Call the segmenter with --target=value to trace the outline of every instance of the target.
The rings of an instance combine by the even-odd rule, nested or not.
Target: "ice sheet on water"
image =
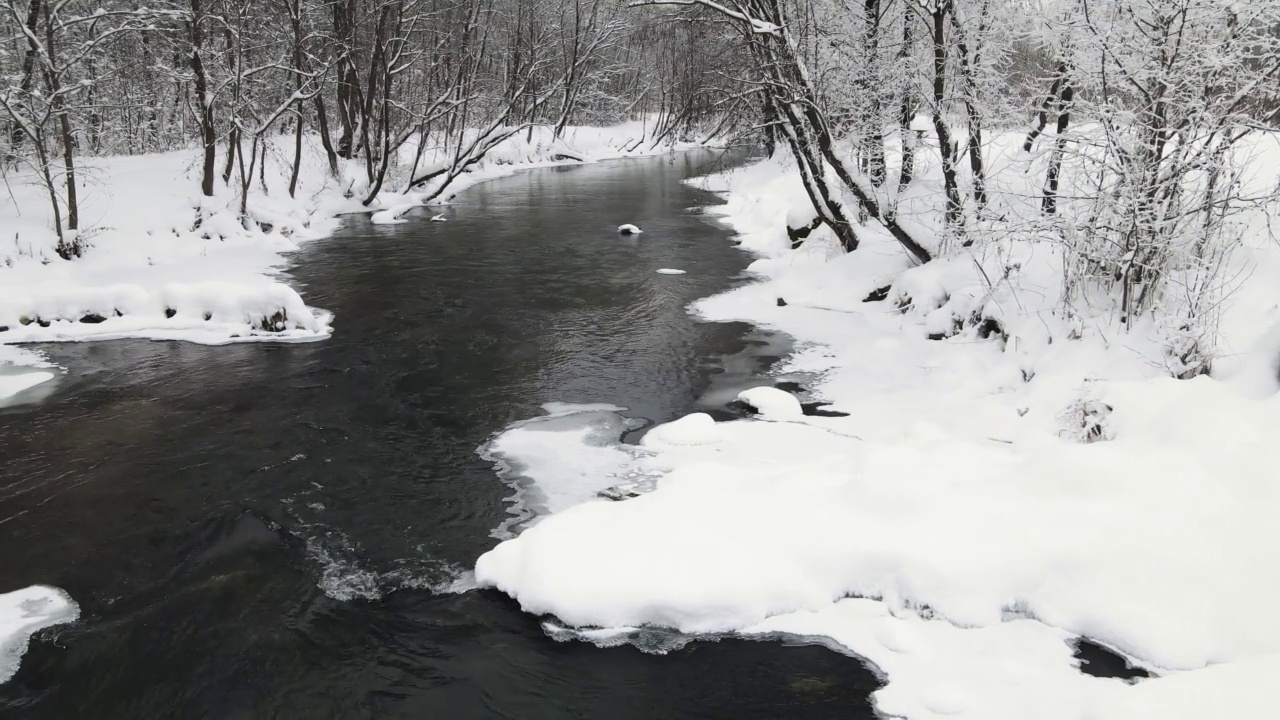
[[[0,345],[0,402],[54,378],[57,373],[41,354],[14,346]]]
[[[621,443],[620,438],[627,431],[638,427],[643,423],[620,414],[626,409],[613,405],[595,404],[549,403],[543,406],[545,415],[516,423],[494,437],[477,452],[497,466],[499,476],[513,489],[511,518],[494,531],[497,538],[510,537],[541,517],[596,498],[600,492],[621,482],[634,479],[640,472],[636,466],[641,450]]]
[[[17,671],[22,655],[26,652],[31,634],[50,626],[74,621],[79,615],[79,607],[65,592],[57,588],[46,586],[33,586],[16,591],[0,594],[0,684],[7,682]]]
[[[47,370],[25,371],[14,372],[10,369],[0,366],[0,402],[23,391],[36,386],[54,378],[56,373]]]
[[[550,621],[545,621],[542,625],[544,632],[556,642],[568,642],[577,641],[590,643],[598,647],[606,648],[630,645],[647,654],[662,655],[681,649],[698,640],[718,640],[718,636],[708,636],[702,637],[684,634],[661,628],[622,626],[613,628],[573,628]]]
[[[620,413],[628,411],[626,407],[605,403],[578,403],[554,402],[543,403],[542,408],[548,417],[557,417],[587,412],[605,412]]]

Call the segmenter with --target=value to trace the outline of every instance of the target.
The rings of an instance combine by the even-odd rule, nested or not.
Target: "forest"
[[[385,190],[429,189],[428,202],[503,142],[540,127],[558,136],[570,125],[604,125],[643,117],[648,129],[635,145],[710,138],[784,152],[796,167],[813,210],[789,231],[796,243],[822,225],[849,251],[868,227],[887,232],[919,263],[998,236],[1040,236],[1066,253],[1063,283],[1070,296],[1113,292],[1125,323],[1159,308],[1182,328],[1186,374],[1203,370],[1214,308],[1225,289],[1221,267],[1240,230],[1233,217],[1272,196],[1241,189],[1251,139],[1275,121],[1280,67],[1280,3],[1213,0],[863,0],[210,0],[181,2],[4,0],[0,62],[5,168],[33,172],[46,193],[62,259],[83,252],[77,158],[197,149],[199,192],[211,197],[219,185],[237,189],[244,217],[251,185],[270,163],[287,168],[289,195],[297,188],[305,137],[319,138],[329,172],[367,207]],[[1008,164],[996,145],[1015,130],[1037,162],[1034,183],[1012,188],[999,177]],[[926,162],[941,178],[925,196],[910,192]]]

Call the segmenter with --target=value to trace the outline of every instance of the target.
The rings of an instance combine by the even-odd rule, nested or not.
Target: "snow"
[[[618,233],[629,235],[634,234],[639,234],[643,232],[640,228],[633,224],[623,224],[618,227]]]
[[[738,396],[739,400],[746,403],[756,409],[763,418],[774,420],[800,420],[804,415],[799,401],[789,393],[773,387],[761,386],[741,392]]]
[[[569,498],[476,561],[476,582],[509,593],[528,613],[555,617],[556,633],[608,645],[635,628],[663,628],[692,637],[719,634],[820,640],[875,667],[886,683],[872,698],[881,715],[917,719],[1271,717],[1270,679],[1280,667],[1280,618],[1264,604],[1280,592],[1280,493],[1271,446],[1280,426],[1280,251],[1264,232],[1253,233],[1233,259],[1243,283],[1223,306],[1223,357],[1212,376],[1173,380],[1155,323],[1126,333],[1098,316],[1067,318],[1060,311],[1061,256],[1052,247],[1005,238],[917,267],[890,238],[869,230],[857,252],[841,255],[820,229],[799,250],[790,250],[784,227],[805,194],[787,161],[773,159],[705,181],[728,201],[716,210],[758,258],[750,268],[758,281],[693,305],[702,320],[745,321],[792,336],[797,349],[774,370],[813,378],[806,390],[847,417],[804,417],[797,398],[776,388],[756,387],[738,395],[760,415],[721,423],[700,412],[651,429],[637,447],[589,443],[538,450],[563,460],[540,467],[538,484],[555,486],[580,467],[569,460],[584,450],[619,452],[604,464],[610,477],[644,474],[651,491],[619,502]],[[1082,636],[1112,649],[1157,676],[1133,682],[1082,674],[1071,645]],[[992,184],[1027,182],[1011,151],[992,163],[1017,168]],[[981,337],[974,315],[999,323],[999,331]],[[995,137],[996,148],[1015,148],[1019,137]],[[1264,167],[1280,170],[1275,142]],[[937,158],[922,153],[922,168],[936,172]],[[867,295],[888,287],[887,299],[868,303]],[[1006,279],[989,287],[981,276]]]
[[[710,415],[703,413],[694,413],[672,422],[657,426],[644,436],[642,443],[647,448],[660,448],[672,446],[692,446],[717,444],[722,438],[721,429]]]
[[[662,268],[655,271],[660,274],[673,275],[677,275],[686,274],[686,271],[678,269],[668,268]]]
[[[152,291],[134,283],[92,287],[21,288],[0,290],[0,326],[8,326],[3,342],[54,342],[142,337],[185,340],[207,344],[259,340],[318,340],[330,334],[328,313],[307,308],[296,291],[285,284],[265,281],[241,283],[221,282],[170,283]]]
[[[442,190],[436,180],[414,189],[403,188],[417,147],[411,141],[401,150],[382,193],[367,207],[362,203],[367,183],[361,162],[345,160],[334,178],[317,137],[306,137],[300,182],[295,198],[288,193],[293,138],[273,138],[262,183],[253,182],[242,218],[237,183],[216,183],[214,198],[199,195],[197,149],[139,156],[78,158],[81,230],[73,235],[87,243],[83,256],[69,261],[59,258],[47,194],[29,170],[10,173],[5,178],[12,200],[0,206],[0,343],[0,349],[18,343],[150,338],[211,344],[323,340],[333,332],[331,313],[309,305],[284,272],[303,243],[332,235],[345,215],[366,214],[373,224],[400,224],[411,210],[428,202],[439,205],[470,186],[524,169],[668,152],[671,146],[642,142],[651,128],[644,120],[608,127],[570,127],[559,137],[543,126],[507,139]],[[0,354],[0,399],[54,377],[49,371],[16,370],[10,358]],[[427,152],[419,170],[443,159]]]
[[[18,670],[20,659],[26,651],[31,636],[40,630],[51,626],[75,621],[79,615],[79,608],[64,591],[46,586],[32,586],[21,590],[0,594],[0,685],[10,680]]]

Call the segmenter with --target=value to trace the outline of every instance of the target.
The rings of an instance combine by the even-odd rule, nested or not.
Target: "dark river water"
[[[553,640],[507,596],[491,591],[449,592],[449,584],[497,542],[489,534],[506,519],[509,488],[475,450],[514,421],[537,416],[542,402],[609,403],[627,407],[631,417],[659,423],[707,406],[708,392],[768,368],[773,350],[745,325],[698,323],[685,312],[688,302],[734,285],[749,259],[732,245],[730,233],[691,209],[717,200],[680,182],[726,161],[701,151],[660,158],[532,171],[467,190],[436,224],[416,213],[403,225],[375,226],[354,217],[336,237],[305,246],[291,273],[309,304],[335,312],[335,335],[322,343],[209,347],[173,342],[124,341],[42,347],[70,372],[27,402],[0,410],[0,592],[39,583],[61,586],[81,605],[80,621],[37,634],[15,678],[0,687],[0,715],[11,718],[872,718],[866,699],[878,681],[857,663],[821,647],[728,639],[693,643],[665,655]],[[617,236],[621,221],[646,228],[638,240]],[[657,275],[657,268],[683,268],[687,275]]]

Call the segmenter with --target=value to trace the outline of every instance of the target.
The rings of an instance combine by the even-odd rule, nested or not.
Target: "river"
[[[699,323],[685,311],[689,302],[740,283],[749,258],[732,246],[731,233],[697,211],[716,198],[680,182],[727,162],[717,153],[703,152],[530,171],[470,188],[445,210],[446,223],[416,211],[406,224],[381,226],[353,217],[336,236],[304,246],[290,275],[310,304],[335,312],[335,335],[322,343],[209,347],[173,342],[124,341],[40,347],[69,371],[33,401],[0,410],[0,591],[41,583],[62,587],[82,606],[80,621],[37,634],[17,676],[0,687],[0,714],[16,718],[865,718],[878,680],[860,664],[821,647],[729,639],[692,643],[664,655],[554,640],[510,599],[494,591],[452,591],[457,578],[497,541],[490,535],[508,516],[510,489],[477,451],[487,438],[552,402],[616,404],[638,421],[660,423],[707,406],[709,392],[768,368],[774,348],[744,325]],[[615,233],[624,221],[646,229],[637,239]]]

